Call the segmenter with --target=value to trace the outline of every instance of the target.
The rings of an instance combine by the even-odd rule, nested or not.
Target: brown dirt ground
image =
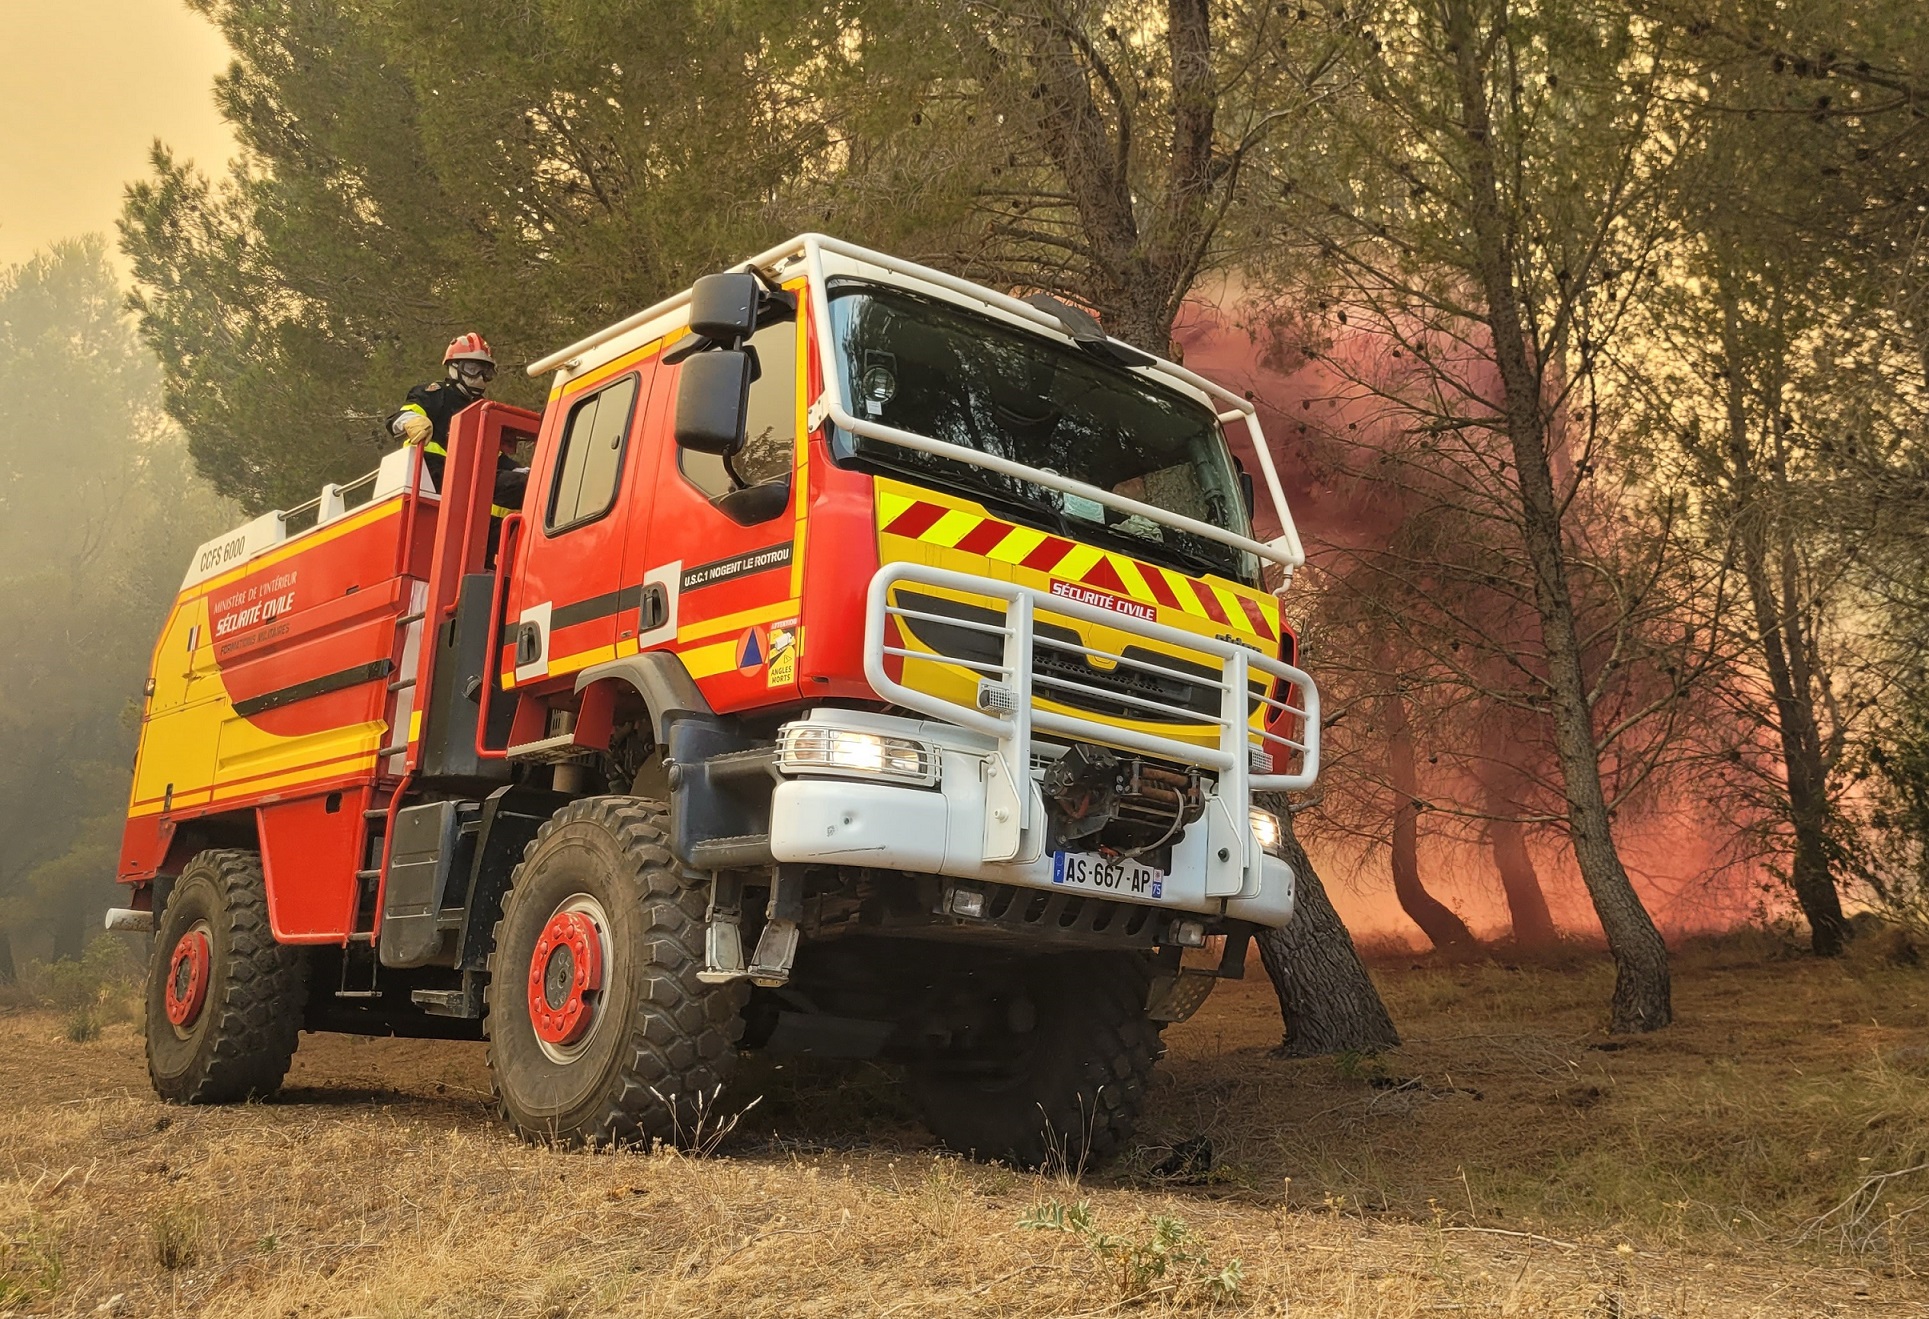
[[[223,1109],[166,1108],[147,1090],[137,1025],[123,1020],[84,1045],[67,1041],[58,1012],[0,1012],[0,1314],[590,1316],[1096,1315],[1180,1311],[1383,1319],[1459,1313],[1612,1319],[1929,1314],[1929,1084],[1929,972],[1871,952],[1832,966],[1789,955],[1768,941],[1730,940],[1677,958],[1677,1026],[1650,1038],[1611,1041],[1598,1031],[1609,971],[1589,955],[1561,967],[1383,965],[1377,973],[1409,1043],[1386,1059],[1273,1060],[1278,1022],[1263,975],[1224,988],[1195,1020],[1175,1029],[1137,1150],[1112,1169],[1075,1181],[962,1163],[933,1149],[886,1068],[753,1064],[741,1089],[766,1095],[712,1157],[563,1154],[521,1145],[491,1118],[482,1046],[308,1035],[278,1101]],[[1115,1240],[1150,1243],[1154,1215],[1184,1220],[1187,1252],[1211,1257],[1138,1276],[1076,1234],[1020,1226],[1036,1205],[1084,1200]],[[1172,1185],[1150,1175],[1171,1142],[1203,1133],[1213,1140],[1218,1169],[1200,1184]],[[1239,1294],[1214,1303],[1203,1278],[1238,1259]]]

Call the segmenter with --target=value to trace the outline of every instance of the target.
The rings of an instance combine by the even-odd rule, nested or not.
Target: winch
[[[1076,743],[1047,768],[1040,786],[1048,807],[1047,850],[1090,850],[1130,858],[1149,857],[1166,849],[1203,811],[1205,800],[1200,769],[1164,764],[1090,744]]]

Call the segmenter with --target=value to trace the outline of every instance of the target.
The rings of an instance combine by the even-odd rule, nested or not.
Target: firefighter
[[[491,349],[479,333],[469,332],[451,341],[445,354],[446,379],[413,386],[402,409],[391,418],[390,429],[407,445],[422,445],[424,466],[440,492],[446,458],[450,422],[456,413],[484,397],[496,371]],[[506,453],[498,453],[491,517],[498,520],[521,507],[528,471]]]

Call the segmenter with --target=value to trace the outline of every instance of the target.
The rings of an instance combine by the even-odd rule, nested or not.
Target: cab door
[[[514,679],[517,686],[563,675],[612,657],[625,597],[622,568],[626,537],[633,510],[620,496],[625,469],[634,461],[635,435],[657,373],[649,363],[604,380],[558,404],[553,441],[543,449],[526,498],[515,590],[510,600],[508,640],[514,647]]]
[[[802,637],[798,625],[801,567],[799,436],[804,434],[801,335],[806,319],[793,309],[759,326],[746,345],[756,351],[759,372],[749,391],[745,449],[728,464],[713,455],[678,450],[673,440],[676,387],[681,365],[664,366],[652,406],[651,434],[662,435],[651,515],[632,530],[630,580],[643,583],[638,612],[621,626],[638,628],[637,648],[674,647],[717,711],[729,711],[795,699]]]

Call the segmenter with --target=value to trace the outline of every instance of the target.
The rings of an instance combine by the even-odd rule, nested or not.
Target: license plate
[[[1054,857],[1053,884],[1125,896],[1162,899],[1166,872],[1137,860],[1106,857],[1096,853],[1055,852]]]

